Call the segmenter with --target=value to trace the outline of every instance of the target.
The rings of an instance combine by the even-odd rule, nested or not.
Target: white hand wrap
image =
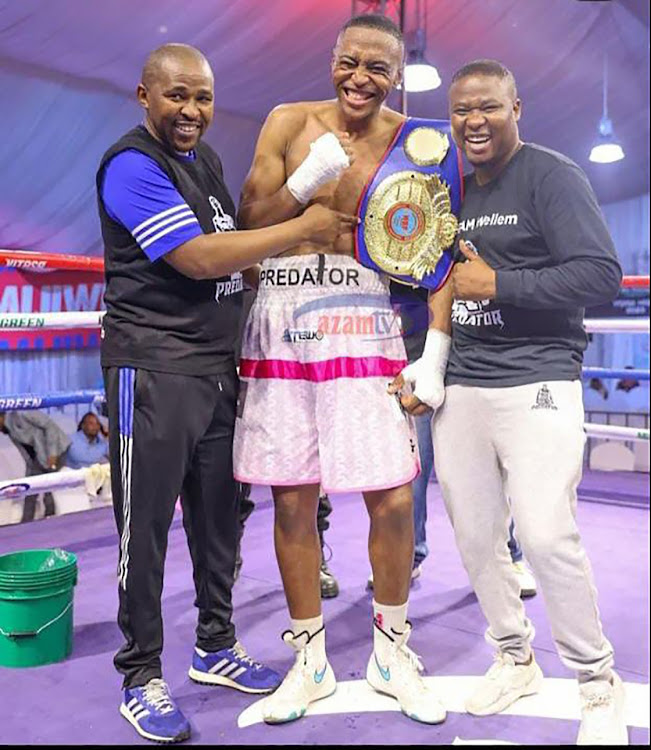
[[[444,378],[451,344],[451,337],[436,329],[429,329],[427,335],[422,357],[406,367],[402,371],[403,379],[413,385],[413,394],[420,400],[432,409],[437,409],[443,403],[445,396]]]
[[[322,135],[310,145],[310,153],[286,182],[287,188],[300,204],[306,204],[320,186],[338,177],[344,169],[350,166],[349,158],[334,133],[329,132]]]

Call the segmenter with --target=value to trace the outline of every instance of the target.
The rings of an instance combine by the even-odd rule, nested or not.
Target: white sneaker
[[[377,691],[396,698],[403,713],[415,720],[429,724],[438,724],[446,719],[446,711],[431,689],[427,687],[420,674],[424,669],[419,657],[405,645],[412,630],[409,623],[406,632],[397,636],[385,634],[390,641],[388,657],[385,664],[380,663],[376,651],[371,654],[367,669],[367,681]]]
[[[420,577],[422,573],[422,563],[415,564],[412,568],[410,585],[414,583],[414,581]],[[374,582],[373,573],[371,572],[367,580],[367,588],[372,591],[374,587]]]
[[[283,640],[296,650],[295,662],[276,691],[263,702],[263,717],[265,722],[272,724],[289,722],[301,718],[305,713],[310,703],[329,696],[336,691],[336,680],[332,669],[328,661],[323,664],[316,664],[313,650],[306,632],[295,637],[291,630],[282,634]]]
[[[530,598],[536,596],[537,590],[536,582],[533,573],[525,561],[521,559],[521,561],[511,563],[517,576],[520,586],[520,598]]]
[[[576,745],[629,745],[627,726],[624,717],[625,692],[622,681],[618,675],[613,672],[612,682],[604,680],[594,680],[579,686],[582,708],[582,719]]]
[[[521,697],[537,693],[542,687],[543,675],[541,670],[535,661],[533,653],[529,664],[516,664],[512,655],[500,652],[496,652],[494,659],[494,663],[480,680],[478,686],[470,697],[466,700],[465,707],[467,712],[479,716],[499,713]]]

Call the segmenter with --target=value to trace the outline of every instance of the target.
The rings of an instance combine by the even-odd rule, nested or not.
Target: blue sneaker
[[[157,678],[153,678],[143,687],[125,688],[123,702],[120,707],[120,712],[143,738],[162,743],[173,743],[180,742],[190,737],[191,732],[190,725],[170,695],[168,687],[164,680]]]
[[[189,675],[191,679],[202,684],[221,685],[234,688],[247,693],[269,693],[276,689],[281,682],[281,676],[276,672],[252,659],[240,643],[236,642],[233,647],[215,652],[206,652],[195,646],[192,665],[189,671]]]

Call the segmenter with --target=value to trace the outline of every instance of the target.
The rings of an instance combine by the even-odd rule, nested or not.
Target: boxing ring
[[[463,744],[489,740],[521,744],[574,744],[578,727],[579,709],[577,685],[557,658],[541,595],[526,602],[527,614],[536,624],[535,655],[547,679],[541,694],[523,699],[502,715],[474,719],[461,709],[473,677],[484,673],[492,658],[483,638],[485,623],[460,561],[437,483],[428,487],[428,539],[430,551],[421,579],[412,587],[410,613],[415,629],[410,645],[422,657],[449,713],[446,723],[435,727],[420,725],[397,713],[394,702],[368,690],[364,678],[371,640],[370,613],[371,594],[367,592],[366,510],[356,494],[334,496],[328,543],[334,554],[330,564],[340,583],[340,596],[324,603],[330,659],[340,682],[336,694],[310,707],[306,719],[279,728],[262,725],[258,700],[234,691],[197,685],[187,679],[196,619],[191,569],[180,512],[175,515],[170,532],[163,602],[165,628],[164,675],[192,725],[196,744]],[[79,583],[76,591],[74,650],[68,661],[39,668],[10,671],[0,668],[0,704],[5,709],[1,735],[7,743],[104,744],[145,744],[118,715],[120,680],[111,663],[122,637],[115,623],[117,596],[115,573],[118,540],[111,507],[49,518],[39,522],[0,527],[0,550],[60,546],[78,555]],[[632,745],[649,743],[648,607],[648,474],[587,471],[579,488],[579,499],[608,498],[602,502],[579,502],[579,523],[600,592],[599,606],[606,634],[614,644],[619,672],[627,686],[627,718]],[[242,552],[244,567],[234,590],[235,619],[240,637],[251,654],[279,670],[286,671],[292,658],[278,636],[287,626],[285,598],[273,553],[273,508],[268,488],[253,487],[256,510],[248,521]],[[100,388],[44,394],[0,393],[0,410],[44,409],[76,404],[99,410],[105,395]],[[0,481],[0,502],[19,499],[27,493],[84,486],[94,472],[92,468]],[[0,315],[0,327],[13,330],[100,326],[102,312]],[[101,270],[101,259],[0,251],[0,264],[43,273],[56,269]],[[586,435],[601,440],[648,443],[649,429],[585,423]],[[649,334],[648,320],[585,321],[589,332]],[[648,371],[585,367],[583,378],[650,380]],[[628,277],[623,284],[649,289],[649,277]],[[33,719],[34,696],[39,696],[39,722]]]

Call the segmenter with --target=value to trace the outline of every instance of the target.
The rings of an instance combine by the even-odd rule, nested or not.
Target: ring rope
[[[585,319],[584,322],[586,333],[649,333],[650,327],[648,318],[614,318],[612,319]]]
[[[101,320],[105,313],[104,311],[84,311],[76,312],[33,313],[0,313],[0,329],[18,330],[31,329],[61,329],[87,327],[99,327]]]
[[[91,257],[78,255],[37,252],[7,249],[0,249],[0,267],[10,267],[29,271],[64,270],[95,271],[104,272],[104,259],[100,257]],[[626,288],[649,288],[650,282],[650,275],[625,275],[622,279],[621,287]]]
[[[105,392],[101,389],[87,389],[67,392],[56,392],[46,396],[36,396],[32,394],[20,394],[0,395],[0,411],[28,410],[56,407],[77,404],[90,404],[98,408],[105,402]],[[613,369],[594,367],[584,367],[582,375],[584,379],[596,377],[608,379],[634,379],[640,381],[650,381],[650,374],[649,370],[633,369]]]
[[[87,477],[93,472],[100,470],[101,464],[95,464],[91,466],[76,470],[48,473],[40,475],[28,476],[0,482],[0,499],[18,499],[26,495],[85,485]],[[612,440],[649,442],[649,429],[643,428],[634,428],[621,426],[586,423],[584,427],[587,436]]]
[[[0,267],[6,267],[24,271],[40,272],[56,270],[85,271],[90,271],[102,273],[104,269],[104,260],[100,257],[90,257],[64,254],[9,250],[0,250]]]
[[[23,477],[0,482],[0,499],[17,499],[29,494],[35,494],[60,489],[78,487],[86,484],[86,480],[96,474],[103,472],[103,464],[95,464],[81,469],[63,471]]]
[[[0,313],[0,329],[18,330],[33,329],[98,327],[106,311],[86,311],[84,312],[25,313]],[[649,333],[650,328],[648,319],[620,318],[622,319],[584,319],[585,328],[588,333]]]
[[[103,390],[83,390],[55,393],[41,397],[30,394],[0,395],[0,411],[27,410],[64,406],[71,404],[92,404],[98,406],[105,401],[105,394]]]
[[[646,276],[624,276],[622,280],[621,288],[649,288],[650,278],[647,274]]]
[[[595,367],[584,367],[582,373],[584,379],[595,377],[610,379],[634,379],[640,381],[647,381],[651,378],[649,370],[633,369],[615,369]]]
[[[613,439],[615,440],[649,442],[649,429],[645,428],[626,427],[615,425],[609,425],[590,423],[584,425],[587,437],[596,437],[604,439]]]

